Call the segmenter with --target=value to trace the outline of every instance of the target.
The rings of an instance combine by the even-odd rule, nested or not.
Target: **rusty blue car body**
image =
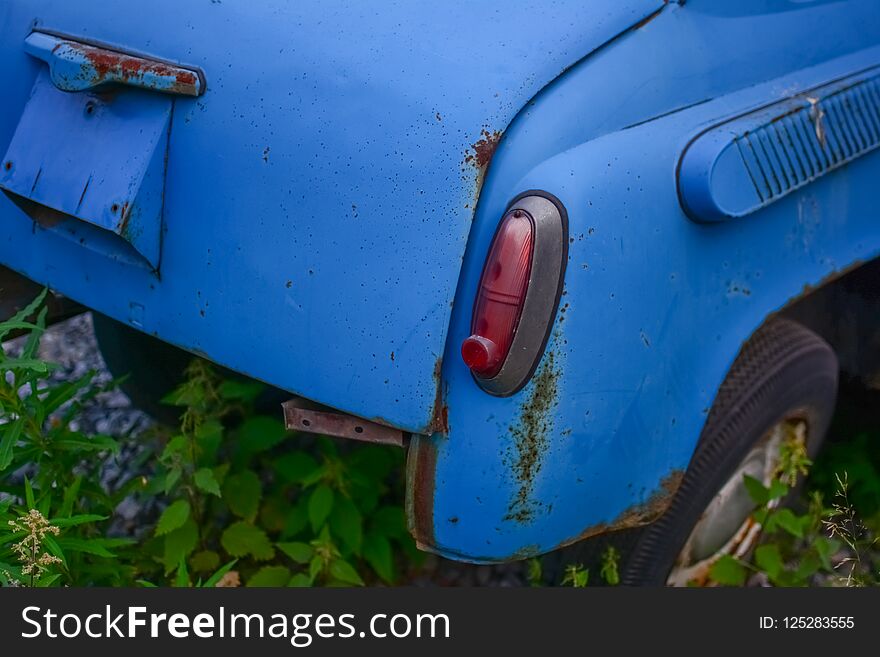
[[[421,546],[453,558],[486,563],[531,556],[605,531],[647,523],[662,512],[688,464],[714,396],[741,345],[763,321],[805,290],[878,255],[880,240],[872,183],[880,172],[880,87],[880,9],[873,0],[597,0],[593,2],[304,2],[104,3],[96,1],[8,0],[0,8],[0,152],[5,153],[0,168],[0,263],[85,305],[194,353],[333,409],[410,433],[407,473],[409,525]],[[496,228],[510,201],[529,189],[551,193],[567,212],[567,262],[560,301],[541,359],[527,385],[508,397],[486,394],[462,361],[458,347],[468,337],[478,281]]]

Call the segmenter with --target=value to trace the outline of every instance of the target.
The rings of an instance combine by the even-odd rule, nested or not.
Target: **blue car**
[[[214,0],[137,3],[92,0],[5,0],[0,6],[0,263],[3,312],[29,301],[36,284],[58,292],[53,315],[92,308],[102,351],[113,370],[132,373],[128,388],[148,405],[174,377],[180,354],[195,354],[285,392],[287,425],[300,430],[397,445],[407,449],[408,523],[420,547],[453,559],[485,564],[533,557],[586,539],[618,545],[624,583],[679,584],[702,581],[720,556],[746,554],[758,539],[744,474],[765,482],[778,475],[782,451],[816,452],[833,413],[839,370],[863,376],[877,350],[874,332],[880,226],[874,195],[880,164],[880,5],[874,0],[576,0],[499,2]]]

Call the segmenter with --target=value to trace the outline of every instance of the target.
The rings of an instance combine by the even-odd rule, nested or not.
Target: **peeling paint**
[[[420,549],[431,549],[434,545],[434,500],[437,454],[435,440],[424,435],[413,440],[408,451],[406,480],[408,484],[406,500],[407,514],[410,525],[409,530]]]
[[[542,363],[534,378],[533,384],[528,396],[523,405],[518,423],[510,427],[510,432],[513,438],[516,454],[511,466],[517,485],[517,490],[504,519],[525,523],[531,521],[539,504],[532,499],[535,480],[543,465],[543,459],[549,443],[548,438],[553,422],[551,411],[557,405],[558,379],[561,373],[557,365],[555,352],[551,350],[546,353]]]
[[[684,470],[674,469],[660,481],[660,486],[648,499],[625,510],[610,522],[602,522],[587,528],[572,538],[562,542],[555,548],[560,548],[601,534],[644,526],[656,520],[667,510],[680,486],[684,476]]]

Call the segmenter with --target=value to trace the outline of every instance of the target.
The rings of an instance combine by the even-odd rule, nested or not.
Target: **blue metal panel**
[[[720,221],[745,216],[849,162],[870,152],[880,145],[880,77],[876,68],[866,72],[814,89],[714,127],[697,136],[684,153],[679,168],[679,189],[684,209],[697,221]]]
[[[741,221],[697,225],[685,216],[678,198],[675,173],[682,153],[695,136],[714,125],[880,63],[880,9],[875,2],[802,3],[778,2],[715,3],[698,0],[667,8],[654,19],[597,52],[541,93],[507,130],[487,176],[462,271],[442,375],[447,393],[448,433],[417,438],[409,459],[411,527],[422,545],[451,557],[480,562],[526,557],[603,531],[645,523],[662,511],[688,463],[716,391],[740,347],[767,315],[839,271],[880,253],[880,228],[875,209],[880,156],[872,152],[794,191]],[[470,310],[484,258],[499,217],[512,197],[529,188],[555,193],[568,210],[571,240],[564,292],[547,350],[530,386],[505,400],[482,394],[456,351],[470,331]]]
[[[38,71],[46,65],[26,54],[23,42],[33,28],[67,34],[203,69],[207,88],[201,98],[175,98],[167,164],[161,277],[70,242],[53,232],[39,229],[8,200],[0,198],[0,261],[100,311],[243,372],[327,405],[415,431],[427,431],[434,421],[439,369],[460,265],[486,165],[503,129],[540,89],[601,44],[661,7],[663,0],[604,0],[600,2],[382,2],[381,6],[350,0],[311,2],[225,0],[221,3],[7,0],[0,4],[0,78],[5,93],[0,108],[0,151],[8,145]]]
[[[128,91],[122,94],[72,94],[57,90],[46,71],[41,70],[0,168],[0,189],[13,193],[18,203],[29,202],[59,212],[36,218],[42,225],[86,248],[101,247],[101,254],[132,264],[128,243],[153,271],[159,268],[166,153],[172,101],[165,97],[140,91]],[[117,243],[81,225],[82,221],[119,236]]]

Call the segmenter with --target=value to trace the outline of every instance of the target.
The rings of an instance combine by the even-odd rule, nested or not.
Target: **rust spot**
[[[680,486],[684,476],[684,471],[675,468],[661,480],[659,488],[645,501],[633,506],[626,510],[610,522],[604,522],[588,527],[577,535],[560,543],[556,548],[560,548],[592,537],[610,532],[634,528],[648,524],[658,519],[668,508]]]
[[[441,373],[442,369],[442,355],[436,359],[433,375],[433,379],[435,387],[435,398],[433,408],[432,419],[430,427],[432,431],[446,435],[449,433],[448,414],[448,407],[445,403],[443,394]],[[390,359],[394,360],[393,352]]]
[[[433,440],[427,437],[421,437],[416,444],[411,446],[408,454],[407,467],[407,480],[410,484],[407,490],[407,514],[410,521],[410,531],[418,545],[430,547],[434,545],[434,500],[436,465],[437,457],[436,446]]]
[[[127,201],[121,206],[121,217],[118,226],[118,233],[123,237],[127,239],[129,230],[129,223],[131,218],[132,212],[129,211],[129,202]],[[113,204],[111,211],[115,212],[119,210],[119,206],[117,204]]]
[[[120,78],[124,81],[128,81],[141,79],[145,74],[153,74],[160,77],[173,78],[173,82],[168,90],[173,92],[191,95],[195,95],[196,91],[197,77],[194,72],[160,62],[132,56],[74,42],[66,42],[67,46],[83,55],[95,70],[96,75],[93,81],[96,85],[111,76]]]
[[[629,29],[637,30],[645,26],[651,22],[655,19],[662,13],[663,7],[655,11],[634,25]],[[669,3],[668,2],[664,2],[664,5]]]
[[[542,467],[544,454],[548,444],[548,434],[552,428],[551,410],[557,405],[558,381],[560,372],[556,364],[555,353],[551,350],[546,353],[543,362],[534,378],[534,383],[530,393],[522,407],[519,422],[510,428],[516,452],[515,458],[511,466],[518,485],[516,494],[509,507],[505,519],[524,523],[532,520],[537,505],[531,498],[535,479]]]
[[[502,132],[497,130],[490,133],[485,127],[481,132],[481,138],[470,147],[465,157],[465,162],[474,166],[480,169],[485,169],[489,164],[501,138]]]

